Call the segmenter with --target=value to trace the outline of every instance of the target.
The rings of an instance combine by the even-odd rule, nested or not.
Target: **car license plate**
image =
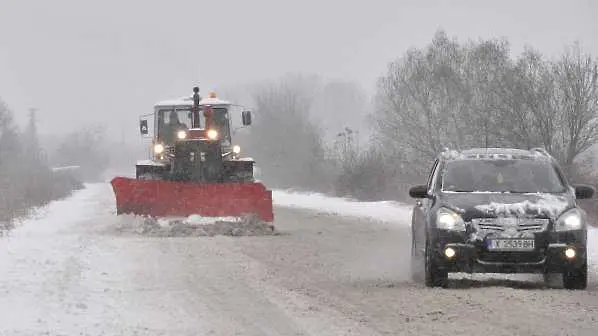
[[[535,242],[534,239],[494,239],[488,241],[488,249],[491,250],[516,251],[525,251],[534,250],[535,246]]]

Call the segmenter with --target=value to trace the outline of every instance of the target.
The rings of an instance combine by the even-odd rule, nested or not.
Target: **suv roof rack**
[[[457,150],[458,149],[453,149],[446,146],[440,151],[439,156],[444,158],[445,159],[455,159],[461,157],[461,151]]]

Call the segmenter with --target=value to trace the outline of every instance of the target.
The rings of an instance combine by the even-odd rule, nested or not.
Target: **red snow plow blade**
[[[237,217],[250,214],[255,214],[266,222],[273,222],[273,213],[272,192],[260,183],[239,183],[205,184],[186,182],[179,182],[159,180],[139,180],[132,178],[116,177],[111,182],[116,197],[117,215],[124,214],[144,215],[152,217],[183,216],[198,215],[208,217]]]

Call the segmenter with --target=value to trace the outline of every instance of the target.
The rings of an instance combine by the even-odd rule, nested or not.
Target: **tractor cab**
[[[253,181],[253,159],[240,157],[240,147],[232,142],[232,132],[231,111],[235,105],[227,101],[219,99],[213,92],[206,98],[202,98],[199,93],[199,88],[195,87],[193,95],[175,100],[162,101],[154,105],[152,144],[150,160],[138,162],[136,166],[136,174],[138,178],[149,179],[164,179],[180,181],[217,182]],[[251,112],[243,109],[241,127],[251,125]],[[140,119],[140,130],[142,135],[149,135],[148,119]]]
[[[168,155],[172,150],[177,142],[186,141],[200,141],[218,142],[226,156],[233,158],[239,155],[240,147],[233,144],[232,139],[231,109],[234,105],[227,101],[217,98],[215,93],[211,92],[205,99],[200,96],[198,88],[194,88],[194,96],[185,97],[175,100],[162,101],[155,104],[153,116],[154,123],[152,139],[153,151],[153,159],[159,161],[168,160]],[[247,126],[251,124],[251,111],[243,110],[242,115],[242,125]],[[140,119],[140,130],[142,135],[149,135],[148,119]]]
[[[255,162],[252,158],[239,156],[240,148],[233,143],[233,134],[231,113],[233,107],[238,106],[217,98],[215,94],[211,94],[206,98],[201,98],[198,87],[194,87],[192,96],[175,100],[163,101],[155,104],[153,113],[142,117],[139,124],[141,134],[152,139],[150,160],[139,160],[135,166],[135,177],[115,177],[111,182],[116,198],[117,214],[132,214],[155,217],[161,216],[185,216],[196,215],[212,217],[256,215],[266,222],[273,222],[272,192],[254,178],[253,171]],[[251,125],[251,112],[242,109],[242,127]]]

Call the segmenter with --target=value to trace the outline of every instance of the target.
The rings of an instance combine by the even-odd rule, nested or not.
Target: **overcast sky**
[[[524,44],[529,43],[548,55],[558,55],[566,45],[578,39],[586,50],[598,56],[598,5],[596,0],[510,0],[492,1],[470,0],[389,0],[347,1],[308,0],[294,1],[272,0],[233,1],[171,0],[167,1],[113,0],[92,1],[80,0],[0,0],[0,95],[13,109],[19,120],[23,120],[28,106],[40,108],[40,124],[48,133],[73,128],[90,121],[112,122],[111,129],[118,134],[122,129],[137,137],[137,115],[151,112],[152,104],[159,100],[189,94],[192,86],[199,82],[202,91],[276,77],[287,72],[317,73],[326,78],[340,78],[359,82],[368,92],[373,92],[375,81],[385,70],[388,63],[409,48],[423,46],[429,42],[438,28],[444,28],[449,35],[463,39],[483,37],[508,37],[515,52],[519,52]]]

